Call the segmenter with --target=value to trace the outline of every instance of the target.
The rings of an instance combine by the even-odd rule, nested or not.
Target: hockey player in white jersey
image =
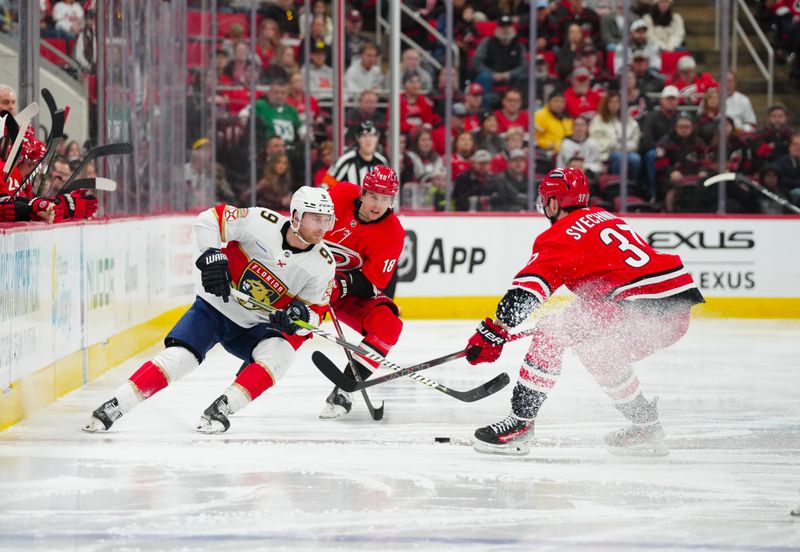
[[[298,319],[317,325],[328,304],[335,265],[332,254],[320,241],[333,224],[334,206],[326,190],[303,186],[291,197],[291,220],[266,208],[239,209],[228,205],[219,205],[200,214],[195,225],[197,243],[202,253],[196,263],[201,272],[203,290],[189,309],[165,338],[165,349],[143,365],[115,392],[114,396],[95,410],[84,430],[90,432],[109,430],[114,422],[138,404],[196,368],[204,359],[207,352],[218,343],[246,363],[233,382],[204,412],[196,429],[206,433],[222,433],[230,427],[229,416],[246,406],[274,384],[286,373],[294,358],[296,349],[311,335],[299,329],[291,320]],[[230,297],[232,287],[280,310],[270,315]]]

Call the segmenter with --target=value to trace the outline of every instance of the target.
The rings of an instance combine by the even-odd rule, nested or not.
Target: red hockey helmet
[[[544,212],[544,207],[551,197],[557,199],[560,207],[565,208],[577,206],[587,206],[589,199],[589,187],[587,179],[583,171],[576,168],[558,168],[550,171],[539,184],[537,205],[540,212]]]
[[[394,170],[387,166],[377,165],[365,175],[362,186],[365,191],[370,191],[378,194],[389,195],[395,195],[399,189],[399,182],[396,174]]]

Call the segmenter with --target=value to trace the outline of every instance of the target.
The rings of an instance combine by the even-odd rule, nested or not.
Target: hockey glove
[[[43,220],[50,223],[54,222],[55,214],[54,209],[55,205],[50,199],[39,197],[35,197],[28,203],[30,210],[30,214],[29,216],[31,220]]]
[[[88,219],[97,211],[98,205],[97,199],[84,190],[63,194],[56,195],[56,220],[73,218],[78,219]]]
[[[305,322],[309,322],[310,318],[310,310],[302,301],[294,300],[283,309],[275,312],[270,315],[270,322],[275,328],[284,333],[290,335],[294,335],[299,328],[293,321],[298,320]]]
[[[493,362],[498,359],[502,351],[503,346],[508,339],[508,333],[501,327],[495,324],[493,320],[487,317],[484,321],[480,323],[474,335],[470,338],[466,349],[467,353],[466,357],[469,363],[474,365],[486,362]]]
[[[333,279],[333,286],[331,292],[330,302],[332,303],[346,296],[348,293],[351,282],[351,279],[348,273],[339,273],[337,272]]]
[[[214,248],[209,248],[197,259],[196,264],[197,268],[201,270],[201,280],[204,290],[208,293],[221,297],[227,304],[230,295],[231,279],[227,257],[220,249]]]

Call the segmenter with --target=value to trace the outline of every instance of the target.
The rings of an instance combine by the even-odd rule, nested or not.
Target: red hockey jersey
[[[326,234],[324,241],[333,254],[337,264],[336,271],[343,272],[360,269],[369,281],[380,290],[386,287],[395,269],[403,247],[405,232],[397,216],[390,210],[382,217],[374,222],[366,223],[359,221],[356,215],[360,203],[361,187],[347,182],[339,182],[328,189],[334,204],[335,212],[335,221],[333,229]]]
[[[626,221],[600,208],[583,208],[571,212],[537,237],[528,263],[514,278],[512,287],[520,287],[534,294],[540,302],[545,302],[562,284],[584,301],[631,301],[641,299],[661,299],[675,296],[698,287],[678,256],[658,252],[633,230]],[[700,297],[698,290],[694,297]]]

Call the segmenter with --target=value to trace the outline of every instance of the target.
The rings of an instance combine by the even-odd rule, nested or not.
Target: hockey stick
[[[55,140],[63,136],[63,132],[65,121],[65,110],[59,110],[52,114],[53,121],[53,125],[48,139],[45,153],[31,172],[23,181],[19,187],[12,196],[13,200],[28,184],[32,184],[35,178],[41,173],[43,179],[46,172],[55,153]]]
[[[787,200],[779,196],[759,183],[755,182],[741,174],[732,172],[726,172],[711,177],[705,180],[704,186],[708,187],[717,183],[730,181],[742,183],[757,191],[766,197],[787,209],[795,213],[800,214],[800,208]]]
[[[473,389],[461,392],[449,388],[434,381],[413,373],[409,377],[421,383],[465,402],[471,402],[481,399],[498,391],[507,385],[511,381],[507,373],[502,373],[491,380]],[[402,370],[400,366],[388,360],[384,357],[363,349],[331,334],[309,323],[299,320],[292,321],[298,326],[335,343],[363,357],[374,361],[395,371]],[[273,307],[231,287],[231,294],[234,298],[271,313],[277,310]]]
[[[0,114],[3,118],[5,128],[3,133],[0,133],[0,138],[2,142],[0,150],[0,160],[6,160],[9,147],[15,140],[19,132],[19,126],[13,115],[8,110],[1,110]],[[5,129],[7,129],[7,135],[5,135]]]
[[[356,362],[351,352],[347,349],[345,349],[345,353],[348,359],[349,365],[354,375],[356,382],[362,386],[361,391],[363,398],[373,420],[377,421],[383,419],[384,409],[384,402],[382,401],[380,407],[376,408],[373,406],[369,398],[365,389],[363,389],[363,381],[357,367]],[[339,337],[344,339],[344,335],[341,327],[332,307],[329,306],[329,311],[333,323]]]
[[[26,132],[32,118],[38,115],[39,111],[38,104],[35,101],[27,106],[19,113],[16,119],[19,129],[16,138],[3,166],[4,180],[7,180],[9,174],[17,162],[21,151],[21,144],[25,137]]]
[[[339,387],[348,392],[356,391],[402,377],[411,375],[423,370],[438,366],[457,359],[465,357],[467,353],[465,349],[441,357],[406,367],[383,376],[369,380],[361,384],[343,374],[322,352],[317,356],[312,355],[312,359],[319,370],[331,381]],[[532,335],[536,329],[532,328],[510,335],[508,342]]]
[[[133,147],[131,143],[125,142],[117,143],[98,146],[89,151],[81,163],[75,170],[64,185],[64,188],[68,188],[71,183],[78,177],[90,162],[97,158],[112,155],[125,155],[133,153]]]
[[[109,191],[115,191],[117,188],[117,183],[111,179],[99,177],[95,177],[91,178],[83,178],[72,181],[69,185],[65,185],[59,192],[59,194],[67,193],[79,189],[83,189]]]
[[[51,115],[57,111],[57,106],[54,98],[51,92],[46,87],[40,90],[42,98],[46,104]]]

